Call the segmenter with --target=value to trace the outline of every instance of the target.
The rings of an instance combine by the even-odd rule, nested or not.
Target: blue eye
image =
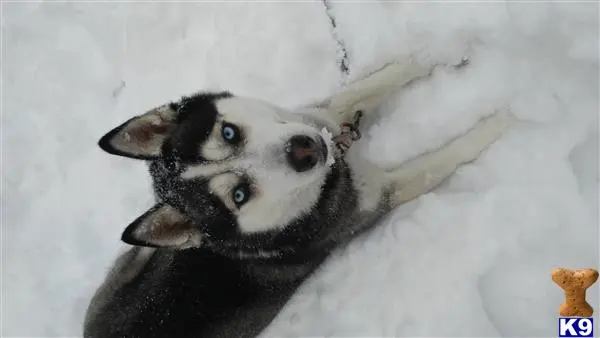
[[[239,207],[245,203],[247,202],[250,197],[250,189],[248,184],[244,183],[239,185],[234,189],[232,198],[233,198],[234,203]]]
[[[241,189],[237,189],[234,194],[234,198],[235,202],[240,203],[244,200],[246,195],[244,191]]]
[[[223,135],[225,139],[230,140],[234,138],[235,136],[235,131],[230,127],[226,127],[224,128],[223,129]]]
[[[222,135],[223,139],[229,143],[234,144],[240,143],[241,139],[239,129],[235,126],[231,124],[227,123],[224,123],[222,127]]]

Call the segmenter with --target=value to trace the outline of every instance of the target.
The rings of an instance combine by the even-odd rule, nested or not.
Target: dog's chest
[[[351,169],[353,186],[356,192],[358,199],[358,212],[369,212],[377,210],[381,205],[382,200],[385,199],[384,192],[387,188],[387,182],[382,170],[364,158],[359,152],[358,147],[352,147],[347,152],[345,160]]]

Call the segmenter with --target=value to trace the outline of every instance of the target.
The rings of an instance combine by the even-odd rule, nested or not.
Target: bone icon
[[[593,309],[586,300],[586,291],[591,285],[595,283],[599,275],[598,270],[590,269],[571,270],[563,268],[557,268],[552,271],[552,279],[559,287],[563,289],[565,296],[565,302],[560,305],[559,310],[560,316],[569,317],[591,317],[593,313]]]

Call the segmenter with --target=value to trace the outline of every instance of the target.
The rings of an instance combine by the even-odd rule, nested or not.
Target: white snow
[[[391,99],[372,120],[361,146],[369,158],[384,166],[395,166],[420,153],[441,145],[499,107],[510,106],[521,121],[477,161],[462,168],[439,189],[395,210],[378,228],[341,249],[295,296],[263,336],[556,336],[556,312],[564,296],[550,278],[552,267],[599,267],[598,188],[598,94],[598,4],[594,2],[478,2],[370,2],[352,3],[332,2],[330,13],[337,21],[336,35],[346,46],[351,79],[394,59],[416,58],[425,62],[457,63],[465,54],[473,63],[459,72],[441,70]],[[196,90],[221,88],[291,107],[325,96],[343,81],[336,59],[340,54],[323,3],[19,3],[2,3],[2,336],[79,336],[87,301],[124,245],[118,241],[124,226],[152,204],[144,163],[105,154],[95,145],[100,136],[129,117]],[[597,282],[588,292],[588,301],[600,312]]]

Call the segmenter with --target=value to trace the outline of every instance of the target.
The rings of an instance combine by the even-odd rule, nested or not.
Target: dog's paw
[[[352,109],[348,110],[342,111],[337,112],[337,120],[338,118],[340,124],[346,122],[351,122],[354,118],[358,109]]]

